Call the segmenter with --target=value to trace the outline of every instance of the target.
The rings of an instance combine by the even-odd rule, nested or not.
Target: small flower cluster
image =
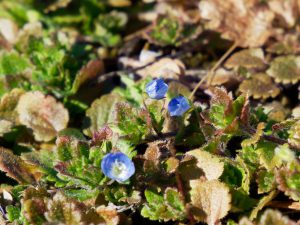
[[[126,182],[135,172],[135,168],[134,164],[130,158],[125,154],[121,152],[112,153],[106,154],[101,163],[101,169],[105,176],[120,183]],[[159,100],[164,98],[168,90],[168,86],[163,79],[159,78],[160,79],[155,79],[150,82],[146,85],[146,91],[150,98]],[[171,116],[181,116],[190,109],[190,105],[187,99],[183,96],[178,96],[170,100],[168,106],[168,110]]]
[[[149,97],[153,99],[157,99],[158,100],[164,98],[168,90],[168,86],[164,81],[163,79],[159,78],[160,79],[155,79],[150,82],[146,85],[146,91]],[[190,105],[187,99],[183,96],[178,96],[171,99],[171,100],[168,105],[168,110],[171,116],[181,116],[187,111],[190,109]]]

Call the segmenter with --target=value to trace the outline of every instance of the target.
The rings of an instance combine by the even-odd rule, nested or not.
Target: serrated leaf
[[[283,192],[292,199],[296,201],[300,201],[300,171],[300,167],[299,163],[295,162],[288,166],[286,166],[281,168],[276,171],[276,182],[278,185],[278,189]]]
[[[6,175],[14,179],[20,183],[23,184],[28,184],[35,183],[39,179],[40,175],[39,171],[35,167],[28,164],[18,156],[13,154],[10,150],[1,147],[0,150],[0,170],[6,173]]]
[[[216,156],[215,156],[208,152],[204,151],[200,149],[196,149],[196,150],[189,151],[185,154],[193,156],[196,158],[197,162],[197,167],[199,167],[204,172],[205,176],[208,180],[213,180],[217,179],[222,175],[224,168],[224,163]]]
[[[266,193],[271,191],[274,187],[275,181],[275,176],[273,172],[272,171],[260,170],[258,173],[257,177],[258,189],[258,194]]]
[[[300,121],[298,121],[292,125],[288,132],[289,134],[288,140],[290,144],[291,143],[296,145],[300,145]]]
[[[113,113],[115,109],[116,104],[124,99],[120,96],[120,95],[112,93],[112,94],[105,95],[100,98],[95,100],[92,104],[91,106],[86,112],[87,119],[85,123],[87,127],[84,131],[85,134],[91,137],[92,137],[95,132],[97,132],[106,124],[112,123],[114,120],[114,115]]]
[[[145,104],[147,108],[151,117],[151,121],[153,126],[156,131],[157,132],[161,132],[163,128],[163,125],[165,120],[164,115],[165,117],[165,113],[163,113],[164,105],[164,101],[159,101],[151,99],[146,99]]]
[[[242,50],[234,54],[226,61],[225,66],[229,68],[235,68],[242,67],[250,69],[254,69],[252,68],[258,69],[263,68],[265,65],[264,58],[264,54],[262,49],[260,48],[252,48],[250,49]]]
[[[32,91],[34,92],[29,92],[21,96],[17,106],[17,110],[19,117],[20,123],[32,129],[36,140],[39,141],[49,141],[55,137],[58,131],[63,130],[67,125],[69,120],[69,116],[68,112],[61,103],[57,102],[52,96],[46,96],[38,91]]]
[[[266,168],[267,170],[271,170],[273,169],[281,163],[280,161],[281,160],[276,157],[275,152],[276,144],[275,144],[271,142],[262,141],[258,143],[256,150],[259,158],[260,164]]]
[[[300,57],[289,55],[287,56],[281,56],[274,59],[271,63],[270,67],[267,71],[267,74],[274,78],[276,82],[280,83],[287,84],[291,83],[294,84],[300,80]]]
[[[275,85],[270,77],[266,74],[262,73],[252,75],[249,79],[244,80],[240,85],[239,87],[239,91],[253,97],[254,99],[258,99],[263,98],[261,99],[266,99],[270,97],[275,98],[280,93],[280,89]]]
[[[137,144],[143,137],[145,137],[151,133],[152,127],[151,121],[151,117],[148,111],[145,109],[136,108],[127,103],[117,103],[115,107],[114,118],[115,123],[113,127],[111,128],[117,132],[122,135],[133,144]]]
[[[179,221],[184,219],[185,217],[185,208],[183,202],[182,197],[178,191],[178,190],[171,188],[167,188],[163,196],[155,191],[150,190],[146,190],[145,193],[146,201],[147,199],[147,204],[142,208],[141,215],[152,220],[167,221],[172,220],[174,221],[179,220]]]
[[[262,123],[262,122],[257,125],[256,133],[248,139],[243,140],[241,144],[243,148],[253,145],[255,145],[261,138],[264,133],[265,123]]]
[[[198,180],[190,180],[191,191],[190,192],[192,205],[204,213],[202,216],[195,214],[193,215],[200,221],[206,221],[209,225],[213,225],[220,221],[224,217],[228,214],[231,206],[231,196],[229,192],[229,188],[223,183],[217,180],[204,181]]]
[[[249,196],[249,194],[242,190],[231,190],[231,197],[232,195],[231,206],[232,204],[231,211],[234,212],[242,212],[251,210],[257,203],[257,201]]]
[[[238,158],[234,161],[225,161],[224,170],[222,175],[220,178],[220,180],[228,185],[233,188],[242,189],[245,193],[249,193],[250,180],[251,176],[250,172],[241,158],[237,157]]]
[[[260,218],[260,220],[259,225],[294,225],[299,224],[291,220],[286,216],[285,216],[277,210],[267,209]]]

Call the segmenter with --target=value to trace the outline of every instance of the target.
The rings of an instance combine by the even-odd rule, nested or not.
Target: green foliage
[[[0,195],[0,224],[48,225],[61,224],[71,225],[88,224],[134,224],[145,223],[149,220],[179,224],[197,223],[238,225],[297,224],[284,216],[287,212],[294,216],[299,208],[300,194],[300,138],[299,108],[295,94],[300,78],[298,13],[297,1],[252,1],[217,0],[185,1],[111,0],[49,0],[45,1],[23,0],[1,0],[0,5],[0,165],[1,174]],[[110,169],[104,164],[103,157],[116,152],[121,152],[128,156],[134,166],[134,174],[124,183],[116,182],[109,173],[118,168],[121,177],[126,174],[128,168],[122,161],[114,160]],[[161,77],[169,87],[164,99],[157,100],[150,98],[144,90],[148,82]],[[170,100],[181,95],[188,99],[190,109],[182,116],[171,116],[168,107]],[[267,209],[278,207],[282,212]]]
[[[17,75],[23,72],[24,72],[25,69],[29,69],[31,66],[28,59],[21,56],[21,55],[14,51],[10,51],[12,52],[2,52],[0,56],[0,74],[1,76],[6,75]]]
[[[147,202],[143,207],[141,213],[142,216],[150,219],[151,220],[167,221],[171,220],[176,221],[180,221],[184,219],[186,217],[185,212],[185,207],[180,194],[177,189],[167,188],[164,193],[158,193],[157,191],[149,190],[148,189],[145,191],[145,195]]]

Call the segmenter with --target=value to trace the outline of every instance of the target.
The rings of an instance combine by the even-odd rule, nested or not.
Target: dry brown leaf
[[[287,33],[287,31],[283,29],[279,29],[275,31],[274,37],[276,40],[276,42],[270,44],[266,50],[269,52],[279,55],[296,54],[300,52],[300,45],[299,41],[300,35],[300,27],[296,25],[295,29],[291,30]]]
[[[264,105],[264,109],[268,112],[268,115],[269,119],[277,122],[281,122],[285,120],[290,113],[290,109],[285,105],[278,101],[274,101],[270,103]]]
[[[249,69],[253,68],[260,69],[265,67],[264,57],[264,53],[262,49],[260,48],[254,48],[250,49],[242,50],[234,54],[226,61],[225,66],[228,68],[233,68],[244,67]]]
[[[100,206],[96,208],[96,212],[104,219],[107,225],[115,225],[119,224],[119,219],[120,221],[117,211],[113,208],[102,206]]]
[[[277,16],[289,27],[293,27],[295,24],[299,15],[299,8],[298,3],[300,1],[294,0],[283,0],[285,1],[279,0],[271,0],[267,2],[271,10],[274,11]]]
[[[246,47],[255,47],[262,46],[272,34],[272,22],[274,18],[274,13],[265,6],[261,4],[256,0],[251,0],[247,1],[243,0],[204,0],[199,3],[200,14],[203,19],[208,21],[206,24],[208,29],[216,30],[222,34],[222,37],[236,41],[239,46]]]
[[[131,0],[108,0],[108,2],[111,6],[116,7],[127,7],[131,5]]]
[[[20,183],[23,184],[31,184],[36,183],[37,180],[41,177],[41,173],[35,167],[35,166],[28,164],[18,156],[13,154],[10,150],[0,147],[0,170],[6,173],[6,175],[14,179]]]
[[[204,182],[200,180],[190,180],[191,191],[190,192],[192,205],[204,213],[202,216],[198,214],[198,215],[193,214],[198,220],[207,222],[210,225],[215,225],[221,219],[227,215],[231,207],[231,196],[229,192],[229,188],[223,183],[217,180],[212,180]]]
[[[205,176],[208,180],[212,180],[217,179],[222,175],[224,168],[224,163],[220,161],[220,159],[216,156],[215,156],[210,153],[203,150],[197,149],[195,150],[189,151],[185,154],[195,157],[197,161],[197,167],[198,167],[204,171]]]
[[[237,82],[238,82],[237,75],[234,71],[230,70],[227,70],[223,68],[219,68],[219,69],[215,71],[213,79],[211,82],[211,85],[216,86],[224,85],[229,84],[229,85],[234,84]]]
[[[270,67],[267,71],[267,74],[274,78],[276,82],[286,84],[292,83],[293,84],[297,83],[300,79],[300,57],[298,56],[293,55],[289,55],[287,56],[280,56],[276,58],[271,62]]]
[[[67,7],[71,2],[73,0],[58,0],[48,6],[44,11],[47,13],[52,11],[56,11],[58,9]]]
[[[46,96],[42,93],[38,91],[34,91],[25,93],[21,96],[17,106],[17,110],[19,117],[20,123],[32,129],[36,140],[39,141],[49,141],[55,137],[58,131],[62,130],[66,128],[69,120],[69,116],[68,112],[61,103],[57,102],[56,99],[51,96]]]
[[[275,98],[280,92],[280,90],[268,75],[263,73],[259,73],[251,76],[250,79],[247,79],[242,82],[239,87],[239,91],[243,93],[247,93],[248,95],[253,97],[254,99],[258,99],[263,98],[261,99],[266,99],[270,97]]]
[[[183,75],[184,75],[185,67],[182,61],[175,59],[167,58],[163,58],[148,66],[147,67],[136,71],[136,73],[143,77],[151,76],[152,77],[160,77],[174,79],[178,79],[178,76]],[[135,68],[140,67],[146,65],[146,63],[136,60],[135,60],[131,58],[124,57],[120,59],[120,61],[125,67],[130,67]]]
[[[78,74],[77,74],[73,83],[72,92],[75,93],[77,92],[81,85],[85,83],[85,82],[94,78],[98,75],[104,72],[104,65],[103,61],[99,60],[90,60],[87,64],[82,67]]]
[[[12,21],[8,19],[4,18],[1,18],[0,21],[0,32],[5,39],[10,43],[14,43],[16,39],[18,32],[18,28],[16,24]]]

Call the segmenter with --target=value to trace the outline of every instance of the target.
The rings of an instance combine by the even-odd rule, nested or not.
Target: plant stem
[[[186,200],[184,188],[180,175],[180,174],[176,168],[175,175],[175,177],[178,191],[179,191],[182,197],[182,200],[185,206],[185,209],[189,220],[189,224],[192,225],[196,224],[195,223],[195,220],[192,214],[188,208],[186,206]],[[176,157],[176,149],[171,143],[169,148],[171,153],[173,157]]]
[[[281,145],[287,144],[291,150],[292,149],[298,151],[300,151],[300,146],[289,143],[288,141],[280,138],[273,135],[269,135],[263,134],[262,137],[264,139],[271,142]],[[243,126],[243,130],[247,133],[251,135],[255,134],[256,133],[256,129],[248,125],[247,126]]]
[[[216,63],[208,72],[205,76],[201,79],[193,90],[190,96],[189,95],[189,99],[193,99],[192,98],[195,94],[198,89],[204,81],[208,80],[208,84],[211,85],[211,81],[212,83],[214,77],[215,71],[223,62],[235,49],[237,46],[237,42],[234,42],[234,43],[224,54]]]
[[[290,209],[300,211],[300,203],[298,202],[294,202],[290,201],[286,202],[282,201],[272,201],[267,205],[269,206],[277,208]]]

